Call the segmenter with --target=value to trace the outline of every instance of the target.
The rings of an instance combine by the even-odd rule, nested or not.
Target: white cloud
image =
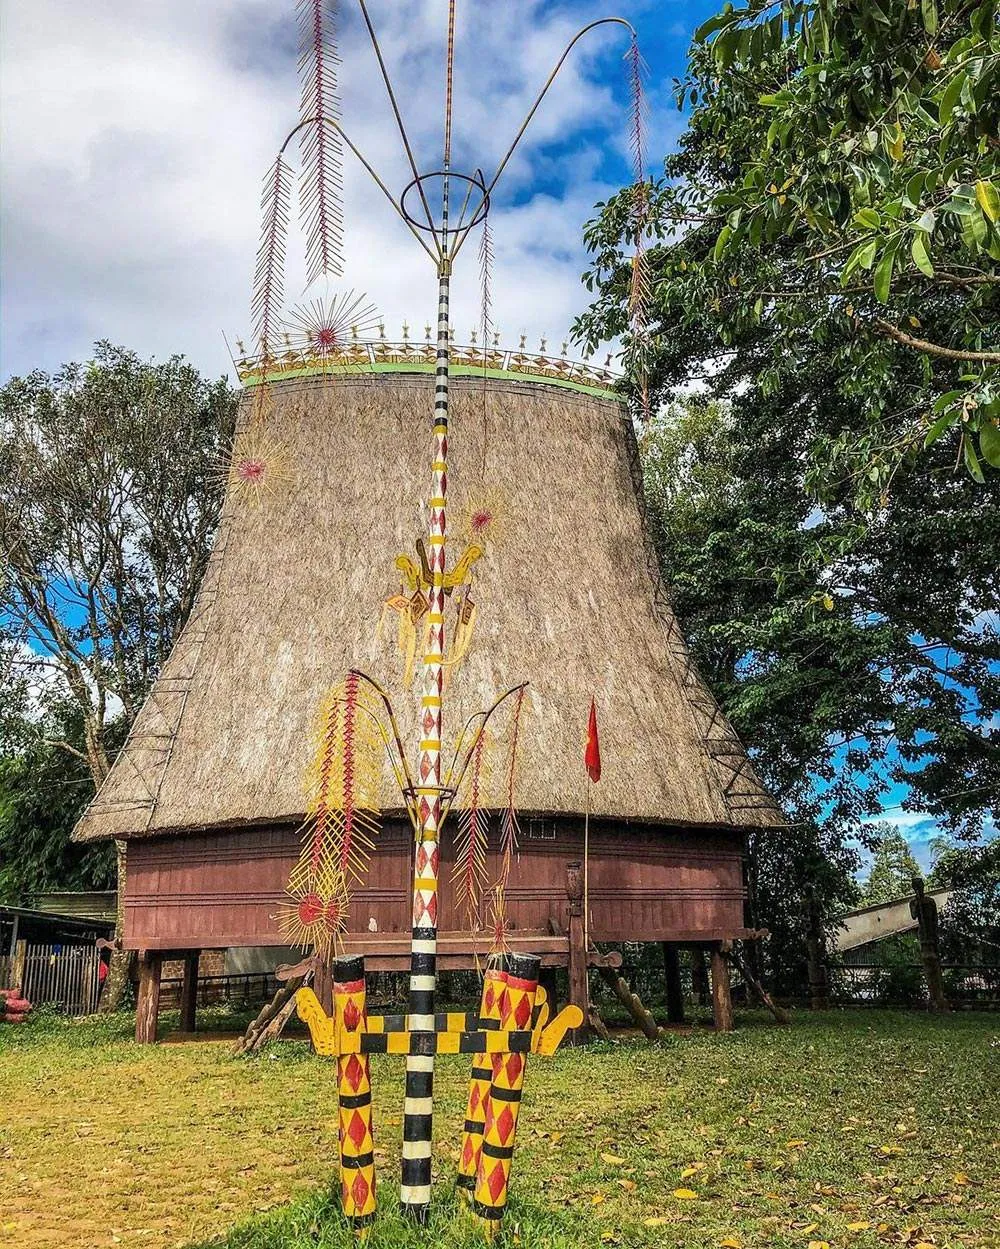
[[[222,334],[246,332],[261,179],[297,114],[292,0],[277,6],[258,0],[178,0],[169,6],[112,0],[82,8],[65,0],[12,0],[5,12],[3,83],[3,375],[85,356],[98,336],[162,357],[180,350],[210,374],[228,368]],[[580,50],[545,101],[493,215],[498,257],[494,290],[495,320],[508,344],[521,332],[558,344],[587,300],[578,280],[584,265],[580,226],[624,175],[625,116],[608,82],[619,72],[622,35],[598,31]],[[589,2],[554,11],[534,0],[482,1],[464,8],[458,39],[456,162],[490,169],[505,148],[575,26],[600,12]],[[347,268],[343,285],[365,290],[383,310],[390,335],[407,317],[416,332],[434,312],[436,300],[432,266],[348,156],[346,172]],[[371,6],[422,166],[439,163],[444,0],[374,0]],[[344,125],[395,191],[410,179],[365,33],[351,7],[342,37]],[[478,320],[477,262],[471,241],[455,283],[454,320],[461,340]],[[652,153],[660,154],[681,123],[664,108],[657,113]],[[302,287],[301,241],[292,236],[288,293],[294,301]],[[580,137],[569,150],[553,140]]]

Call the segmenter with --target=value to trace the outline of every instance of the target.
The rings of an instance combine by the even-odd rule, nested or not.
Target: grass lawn
[[[748,1015],[730,1037],[699,1030],[652,1045],[630,1040],[530,1062],[504,1243],[531,1249],[598,1249],[602,1246],[774,1247],[1000,1246],[1000,1019],[971,1013],[940,1020],[918,1014],[860,1011],[797,1016],[788,1030]],[[84,1249],[114,1245],[214,1249],[309,1249],[353,1243],[326,1193],[336,1166],[336,1091],[331,1064],[313,1057],[304,1041],[286,1041],[263,1058],[237,1062],[221,1040],[136,1048],[129,1018],[75,1022],[40,1016],[30,1026],[0,1029],[0,1245]],[[373,1064],[381,1210],[367,1243],[372,1249],[483,1244],[474,1224],[456,1205],[451,1186],[466,1091],[468,1059],[439,1058],[435,1220],[429,1232],[402,1227],[395,1214],[402,1107],[402,1060],[382,1058]]]

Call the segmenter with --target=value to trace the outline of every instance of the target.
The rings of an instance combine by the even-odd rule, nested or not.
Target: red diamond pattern
[[[489,1015],[496,1000],[492,980],[487,982],[484,999],[485,1013]]]
[[[427,866],[428,858],[424,843],[419,843],[416,854],[416,870],[417,874],[422,876]]]
[[[413,917],[413,927],[420,926],[421,922],[426,910],[423,896],[419,891],[414,894]]]
[[[437,894],[429,896],[425,907],[431,927],[437,927],[438,903]]]
[[[509,1106],[505,1105],[503,1110],[496,1120],[495,1129],[502,1144],[506,1144],[515,1126],[515,1118]]]
[[[506,1064],[506,1073],[508,1081],[512,1087],[521,1075],[523,1068],[523,1060],[521,1055],[517,1054],[511,1054],[507,1057]]]
[[[523,994],[518,997],[514,1012],[517,1029],[524,1029],[531,1015],[532,1004],[528,996]]]
[[[351,1186],[350,1192],[356,1207],[359,1210],[363,1209],[367,1200],[369,1195],[370,1187],[362,1172],[358,1171]]]
[[[352,1031],[356,1030],[360,1022],[361,1016],[360,1012],[356,1004],[349,999],[343,1009],[343,1025],[348,1031]]]
[[[486,1182],[494,1204],[496,1203],[499,1196],[506,1186],[506,1178],[501,1161],[497,1162],[493,1169],[487,1177]]]
[[[474,1154],[474,1150],[472,1138],[467,1136],[464,1144],[462,1156],[462,1167],[467,1171],[471,1164]]]
[[[367,1135],[367,1127],[365,1121],[359,1113],[355,1110],[347,1126],[347,1133],[354,1145],[359,1150]]]
[[[474,1082],[470,1093],[469,1104],[469,1108],[470,1112],[475,1112],[478,1108],[480,1101],[480,1087],[478,1082]]]
[[[343,1073],[344,1079],[349,1083],[352,1090],[356,1093],[365,1074],[364,1067],[362,1062],[358,1055],[352,1053],[349,1057],[345,1065]]]

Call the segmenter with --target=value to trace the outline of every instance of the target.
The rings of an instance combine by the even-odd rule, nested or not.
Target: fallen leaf
[[[592,1205],[596,1205],[604,1202],[606,1198],[605,1194],[599,1192],[594,1194],[591,1199]]]
[[[810,1241],[809,1244],[808,1249],[830,1249],[830,1246],[829,1242],[823,1241]]]
[[[702,1162],[689,1165],[681,1173],[681,1180],[686,1179],[695,1175],[699,1172],[705,1169],[706,1164]]]
[[[904,1151],[901,1146],[888,1144],[882,1144],[879,1148],[879,1152],[883,1155],[888,1156],[902,1154]]]
[[[636,1190],[637,1186],[636,1182],[626,1178],[622,1178],[616,1182],[627,1191],[632,1192]]]
[[[658,1227],[666,1225],[669,1221],[665,1216],[652,1216],[644,1219],[644,1226],[649,1227]]]
[[[847,1230],[857,1232],[868,1230],[871,1226],[869,1222],[862,1221],[847,1224]]]
[[[720,1241],[720,1245],[721,1249],[743,1249],[740,1240],[735,1237],[726,1237]]]
[[[682,1200],[695,1200],[698,1198],[698,1194],[694,1191],[688,1188],[678,1188],[674,1190],[672,1195],[676,1198]]]
[[[804,1139],[793,1139],[795,1140],[790,1140],[786,1143],[788,1148],[797,1148],[806,1145],[807,1141]]]
[[[610,1165],[624,1165],[625,1159],[615,1154],[605,1152],[600,1155],[603,1161]]]
[[[954,1174],[953,1181],[956,1185],[963,1186],[970,1184],[969,1176],[965,1173],[959,1172]]]

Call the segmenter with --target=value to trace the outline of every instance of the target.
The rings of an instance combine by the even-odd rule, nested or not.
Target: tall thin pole
[[[447,537],[447,464],[450,356],[450,261],[447,255],[448,245],[454,37],[456,0],[450,0],[448,37],[440,266],[429,537],[430,585],[427,652],[424,657],[425,677],[421,716],[421,747],[418,782],[420,829],[415,856],[408,1031],[433,1032],[435,1023],[439,842],[442,803],[441,766],[446,543]],[[430,1211],[433,1114],[434,1050],[427,1054],[407,1055],[404,1110],[401,1203],[402,1212],[420,1223],[426,1222]]]

